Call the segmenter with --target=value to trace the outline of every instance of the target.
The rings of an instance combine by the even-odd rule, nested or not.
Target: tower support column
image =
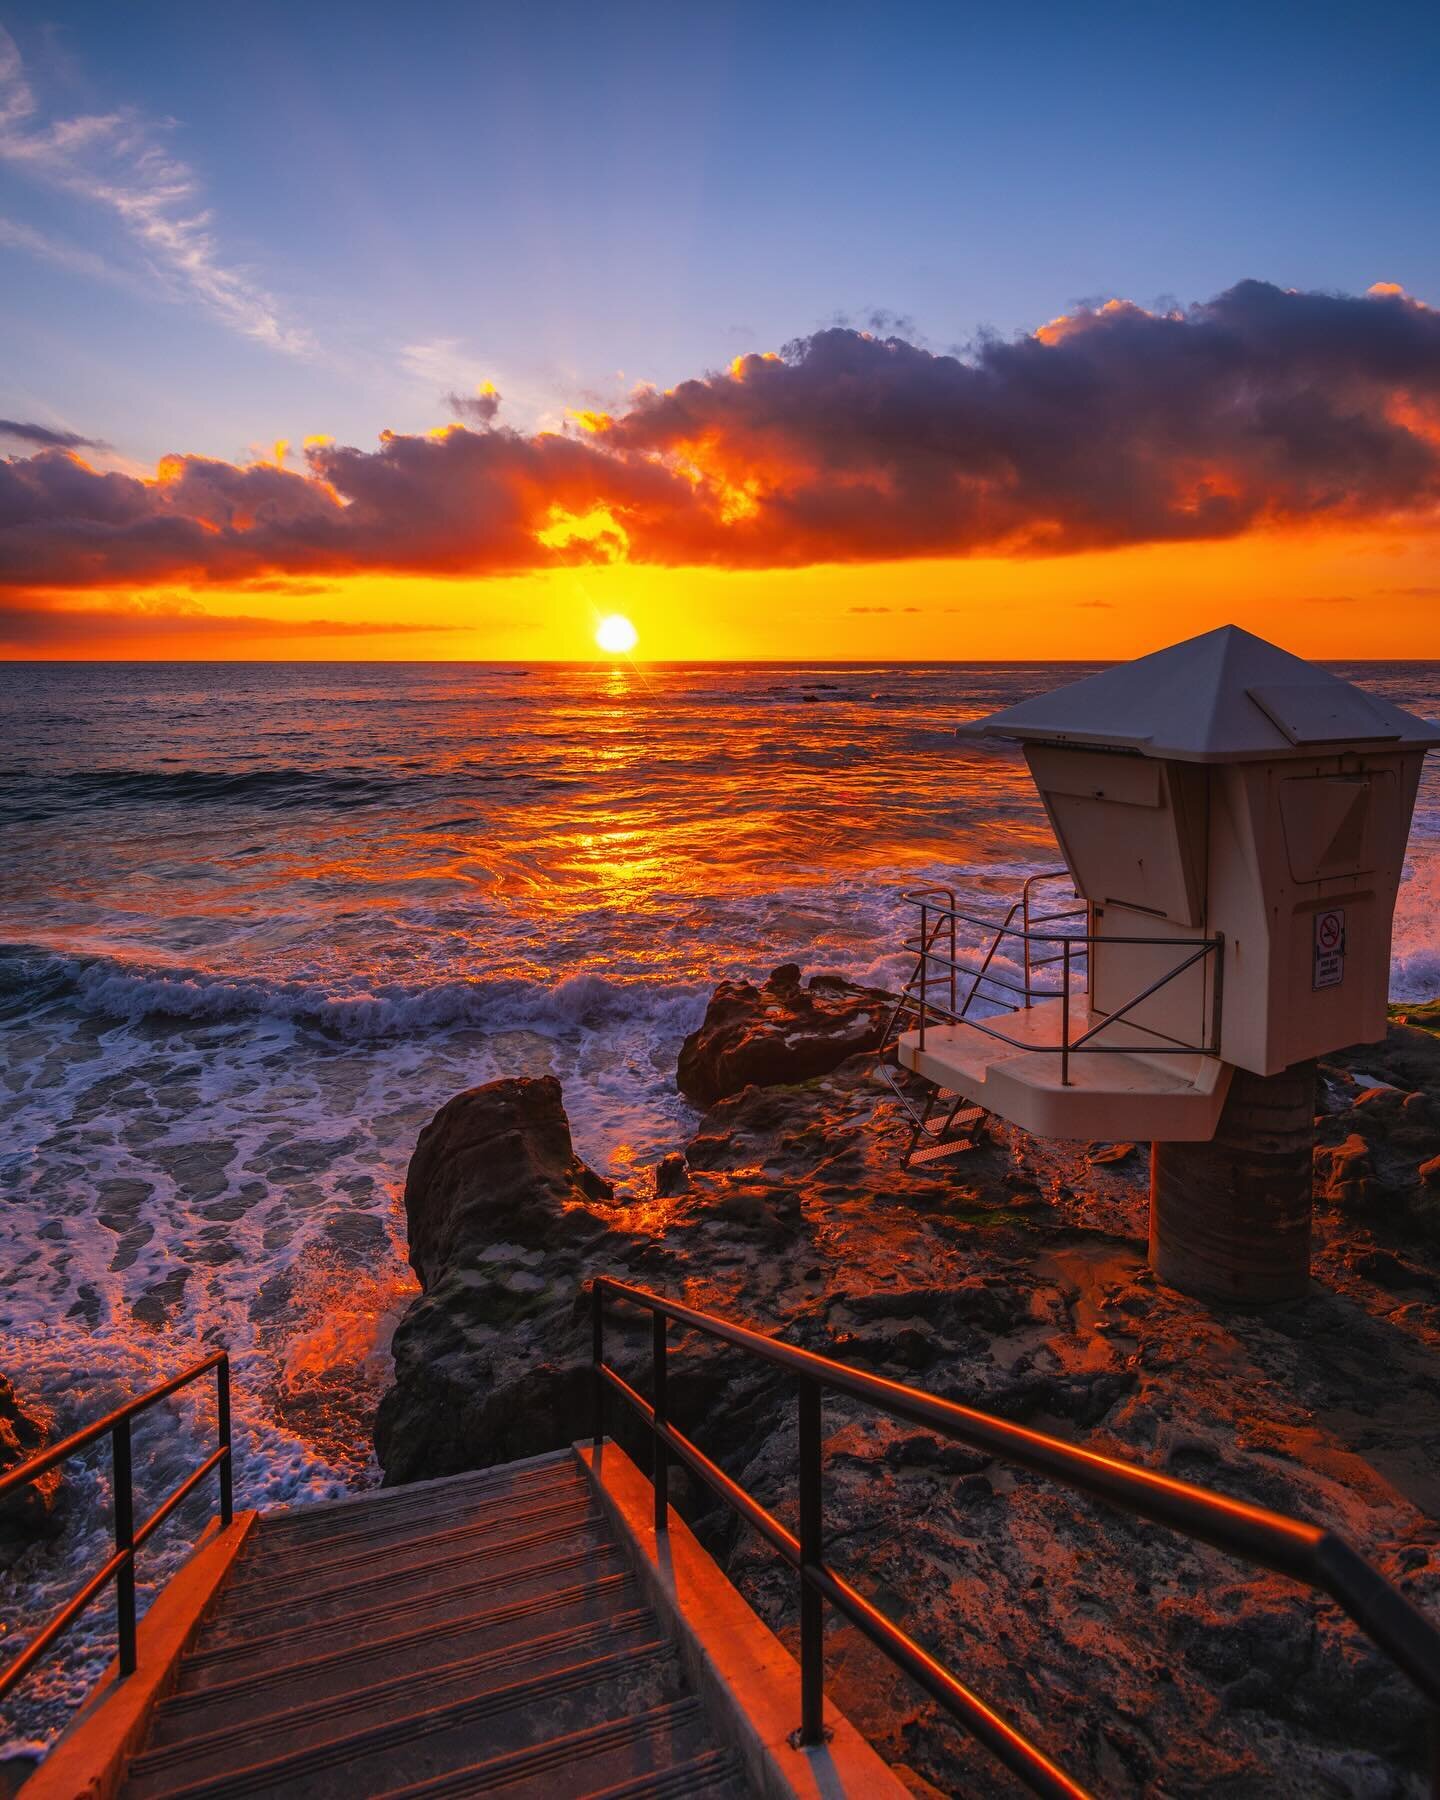
[[[1316,1063],[1308,1060],[1267,1078],[1236,1068],[1214,1137],[1208,1142],[1156,1143],[1152,1146],[1149,1262],[1162,1282],[1190,1295],[1237,1304],[1263,1305],[1302,1297],[1309,1287]]]

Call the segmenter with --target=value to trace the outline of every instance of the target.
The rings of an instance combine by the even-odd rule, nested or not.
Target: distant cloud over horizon
[[[82,435],[72,431],[48,427],[36,422],[0,419],[0,437],[29,444],[38,448],[110,450],[111,446],[103,440]]]
[[[1295,292],[1249,280],[1188,309],[1154,313],[1120,300],[1072,313],[1016,340],[983,339],[964,356],[936,353],[902,338],[835,326],[660,392],[642,389],[620,413],[577,412],[564,431],[523,433],[497,424],[494,391],[448,397],[466,422],[421,435],[384,433],[375,451],[313,441],[301,470],[182,454],[164,458],[153,480],[96,470],[58,443],[0,462],[0,585],[37,591],[392,572],[480,578],[596,561],[748,569],[978,555],[1040,558],[1136,545],[1222,539],[1277,526],[1433,520],[1440,497],[1440,312],[1387,285],[1362,297]]]
[[[382,621],[315,619],[287,620],[257,615],[212,613],[179,606],[119,610],[0,603],[0,651],[46,646],[67,649],[100,639],[113,648],[118,639],[137,649],[174,636],[197,637],[202,641],[252,639],[271,642],[378,637],[452,632],[459,629],[454,625],[421,621]]]

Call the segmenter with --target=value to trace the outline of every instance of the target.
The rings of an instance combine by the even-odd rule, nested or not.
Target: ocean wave
[[[449,1028],[528,1029],[544,1033],[594,1030],[643,1018],[655,1031],[687,1030],[699,1020],[710,983],[621,981],[585,971],[545,985],[516,978],[373,983],[237,977],[193,969],[136,964],[105,956],[72,956],[25,946],[0,946],[0,997],[11,1011],[68,1000],[95,1014],[121,1021],[155,1019],[208,1024],[250,1018],[293,1022],[351,1040],[394,1038]]]
[[[15,824],[43,821],[81,811],[113,808],[243,806],[274,811],[306,809],[341,813],[362,808],[412,807],[449,793],[461,798],[477,789],[506,788],[506,801],[564,790],[577,784],[572,776],[474,766],[403,773],[355,769],[306,770],[295,766],[228,770],[193,768],[174,770],[119,768],[40,774],[23,770],[0,771],[0,820]]]

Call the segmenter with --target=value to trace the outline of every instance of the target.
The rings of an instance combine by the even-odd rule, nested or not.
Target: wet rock
[[[666,1155],[656,1167],[655,1178],[655,1193],[662,1197],[672,1197],[684,1192],[688,1184],[689,1175],[685,1157],[677,1151]]]
[[[607,1221],[591,1209],[610,1200],[611,1186],[575,1156],[559,1083],[547,1076],[497,1080],[455,1096],[424,1129],[408,1168],[405,1195],[410,1261],[424,1290],[397,1328],[392,1347],[397,1378],[377,1412],[376,1447],[388,1482],[480,1466],[557,1447],[579,1435],[590,1378],[571,1316],[590,1255],[612,1234]],[[558,1344],[566,1359],[558,1365],[548,1358]]]
[[[1377,1192],[1369,1145],[1358,1133],[1351,1133],[1338,1145],[1318,1147],[1315,1153],[1316,1198],[1323,1203],[1354,1211],[1361,1211],[1374,1202]]]
[[[62,1523],[62,1472],[57,1467],[0,1500],[0,1568],[7,1568],[31,1543],[56,1536]],[[49,1422],[41,1411],[21,1397],[7,1378],[0,1374],[0,1475],[6,1474],[46,1448],[52,1440]]]
[[[788,964],[777,968],[760,988],[749,982],[723,982],[716,988],[701,1026],[686,1038],[679,1057],[676,1082],[682,1094],[706,1107],[753,1084],[761,1086],[802,1082],[835,1069],[851,1055],[879,1048],[889,1002],[881,991],[858,987],[835,976],[815,975],[803,986],[798,965]]]
[[[554,1242],[568,1207],[610,1198],[610,1185],[575,1156],[558,1080],[548,1077],[498,1080],[464,1092],[447,1103],[421,1133],[407,1173],[405,1199],[410,1263],[426,1289],[471,1251],[501,1240],[544,1249]]]
[[[132,1304],[132,1315],[141,1323],[157,1329],[167,1324],[180,1306],[191,1271],[188,1267],[180,1266],[146,1289]]]

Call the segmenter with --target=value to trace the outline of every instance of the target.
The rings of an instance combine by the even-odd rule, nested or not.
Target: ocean
[[[267,1506],[332,1495],[375,1478],[368,1437],[394,1320],[411,1295],[400,1193],[417,1131],[452,1093],[502,1074],[556,1074],[582,1156],[623,1183],[683,1141],[695,1117],[673,1088],[676,1053],[718,979],[793,962],[883,984],[899,971],[900,888],[942,878],[983,903],[1058,859],[1043,814],[1014,752],[956,742],[956,723],[1089,671],[1073,665],[495,665],[0,665],[0,1371],[71,1430],[223,1341],[233,1353],[239,1502]],[[0,1580],[0,1657],[106,1553],[104,1458],[75,1469],[63,1534]],[[1398,912],[1392,994],[1410,1000],[1439,994],[1440,759],[1430,759]],[[110,1651],[104,1606],[12,1714],[9,1750],[41,1744]],[[199,1394],[138,1433],[142,1515],[195,1461],[214,1406]],[[1422,714],[1440,715],[1440,663],[1363,663],[1336,670]],[[143,1554],[143,1593],[184,1554],[189,1528],[168,1532]]]

